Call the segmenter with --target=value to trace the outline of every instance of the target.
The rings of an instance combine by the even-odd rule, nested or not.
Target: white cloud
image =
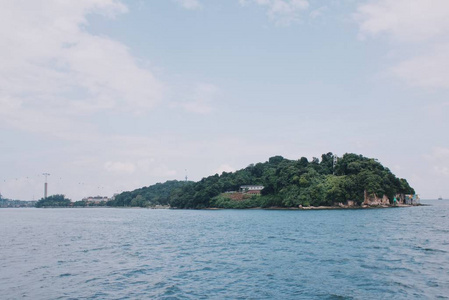
[[[446,116],[449,115],[449,101],[447,100],[442,102],[432,103],[428,105],[427,113],[428,117],[434,120],[438,120],[442,122],[443,122],[447,121]]]
[[[359,22],[361,34],[374,36],[382,34],[387,34],[393,39],[401,41],[418,42],[449,34],[449,1],[443,0],[373,0],[359,6],[356,13],[355,18]]]
[[[399,47],[395,52],[401,57],[409,57],[398,62],[393,62],[394,66],[389,69],[391,74],[414,86],[430,88],[449,88],[449,1],[443,0],[373,0],[359,6],[354,16],[360,27],[360,38],[387,36],[392,45]]]
[[[185,101],[175,103],[175,107],[179,106],[185,109],[186,111],[199,114],[210,114],[213,110],[213,104],[217,97],[219,93],[218,87],[212,84],[204,83],[199,83],[195,85],[195,86],[190,96],[189,95]]]
[[[411,85],[430,88],[449,88],[449,43],[447,44],[435,46],[434,49],[423,55],[411,58],[403,61],[391,68],[391,72],[395,75],[401,78]]]
[[[105,110],[136,112],[147,111],[163,98],[164,86],[150,71],[139,66],[125,45],[104,36],[95,36],[84,29],[89,25],[86,17],[90,14],[99,14],[112,18],[127,12],[127,7],[117,1],[109,0],[75,1],[37,0],[35,1],[0,1],[0,66],[0,102],[5,105],[0,108],[1,120],[9,126],[15,126],[25,130],[47,132],[51,129],[62,129],[71,126],[66,124],[77,122],[73,116]],[[39,118],[39,122],[30,122],[30,118]],[[53,123],[49,127],[44,123]]]
[[[136,170],[136,166],[132,163],[128,162],[120,162],[118,161],[116,162],[109,161],[104,164],[105,171],[106,170],[111,172],[132,173]]]
[[[176,2],[186,9],[190,10],[194,10],[201,9],[202,7],[201,3],[197,0],[175,0]]]
[[[429,154],[424,156],[428,163],[430,163],[433,172],[438,175],[448,176],[449,178],[449,148],[437,147],[432,150],[432,153]]]
[[[138,158],[143,156],[138,154],[129,152],[128,154],[122,153],[121,156],[136,159],[136,162],[126,161],[127,162],[119,161],[108,161],[104,164],[104,168],[106,171],[120,173],[132,174],[136,173],[143,174],[148,177],[154,177],[163,178],[165,177],[172,178],[177,175],[176,171],[169,168],[164,164],[160,162],[153,158]],[[121,151],[124,149],[119,149],[117,150]]]
[[[213,171],[214,174],[218,174],[220,175],[224,172],[234,172],[235,170],[235,168],[234,168],[228,164],[223,164],[218,167],[218,168]]]
[[[156,161],[154,158],[146,158],[138,160],[138,161],[136,165],[139,170],[144,172],[147,176],[160,177],[167,177],[172,178],[177,175],[177,174],[176,170],[169,169],[166,165]]]
[[[324,13],[328,10],[328,6],[322,6],[310,12],[309,16],[311,17],[309,18],[316,19],[322,17],[323,17]]]
[[[294,22],[301,20],[301,13],[309,8],[309,2],[306,0],[239,0],[240,4],[243,6],[250,4],[256,4],[267,8],[267,14],[271,20],[272,20],[278,25],[288,25]]]
[[[23,105],[24,101],[19,97],[11,97],[0,92],[0,120],[6,127],[13,128],[33,133],[44,134],[62,139],[71,140],[76,140],[85,139],[86,135],[90,134],[95,130],[88,124],[74,122],[66,116],[69,112],[58,111],[58,109],[47,108],[39,109],[32,107]]]

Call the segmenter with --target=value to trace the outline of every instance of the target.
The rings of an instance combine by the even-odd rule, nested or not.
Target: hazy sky
[[[111,0],[0,0],[0,194],[9,198],[36,200],[43,196],[44,172],[49,172],[49,194],[63,193],[73,200],[96,195],[111,196],[115,193],[173,179],[183,180],[187,171],[189,179],[194,180],[217,173],[239,169],[278,154],[290,159],[319,157],[328,151],[340,155],[352,152],[375,158],[400,177],[406,178],[423,199],[449,195],[449,0],[179,0],[117,1]]]

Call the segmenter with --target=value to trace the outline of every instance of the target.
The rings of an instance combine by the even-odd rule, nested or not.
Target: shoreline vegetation
[[[419,204],[419,199],[406,179],[398,178],[387,168],[382,165],[378,160],[347,152],[341,158],[330,152],[322,155],[320,159],[314,157],[311,161],[304,157],[297,160],[286,159],[281,156],[275,156],[262,163],[252,164],[243,169],[233,172],[225,172],[206,177],[197,182],[172,180],[114,195],[111,200],[98,204],[98,206],[186,209],[293,209],[300,210],[378,208],[411,206]],[[81,201],[73,202],[61,195],[54,195],[38,201],[35,207],[91,207],[89,203]]]
[[[409,204],[387,205],[375,205],[371,206],[367,205],[361,206],[345,206],[347,205],[339,206],[325,206],[293,207],[268,207],[264,208],[260,207],[248,208],[246,209],[263,210],[344,210],[348,209],[351,210],[374,209],[395,208],[401,208],[419,206],[427,206],[427,204],[423,204],[419,203],[420,204]],[[216,210],[227,209],[229,208],[205,208],[205,210]]]
[[[242,210],[304,210],[343,210],[347,209],[352,210],[373,209],[396,208],[400,208],[420,206],[431,206],[428,204],[416,203],[418,204],[408,204],[386,205],[377,205],[349,206],[345,205],[341,206],[320,206],[298,207],[262,207],[240,208],[219,208],[217,207],[199,208],[193,210],[227,210],[231,209]],[[119,206],[115,207],[111,206],[77,206],[70,205],[66,206],[43,206],[38,208],[73,208],[75,209],[80,208],[103,209],[117,208],[120,209],[162,209],[181,210],[182,208],[175,208],[168,206],[145,207],[133,206]],[[187,210],[190,208],[183,208]]]

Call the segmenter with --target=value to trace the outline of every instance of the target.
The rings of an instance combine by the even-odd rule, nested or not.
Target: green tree
[[[384,195],[392,197],[399,193],[414,194],[413,190],[405,179],[399,179],[387,168],[374,159],[351,153],[347,153],[338,159],[334,169],[334,155],[330,152],[321,155],[321,161],[315,158],[310,163],[304,156],[298,160],[285,159],[281,156],[275,156],[262,163],[251,164],[246,168],[230,173],[225,172],[204,178],[197,182],[186,182],[170,181],[119,194],[107,205],[116,206],[167,204],[177,208],[196,208],[217,207],[236,208],[282,206],[286,207],[331,205],[335,203],[351,200],[361,204],[364,199],[364,192],[375,194],[380,197]],[[221,197],[222,193],[229,191],[237,191],[241,185],[250,185],[252,184],[263,185],[262,196],[241,201],[232,200],[228,197]]]
[[[58,195],[53,195],[46,197],[48,198],[43,198],[38,201],[37,202],[35,206],[39,208],[44,207],[67,207],[71,206],[71,200],[66,198],[65,197],[65,196],[61,194],[56,194]]]

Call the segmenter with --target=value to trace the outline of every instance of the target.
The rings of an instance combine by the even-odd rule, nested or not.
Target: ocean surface
[[[350,210],[295,211],[273,210],[164,210],[96,208],[62,209],[0,209],[0,299],[272,299],[449,299],[449,201],[421,201],[432,205],[407,208]]]

